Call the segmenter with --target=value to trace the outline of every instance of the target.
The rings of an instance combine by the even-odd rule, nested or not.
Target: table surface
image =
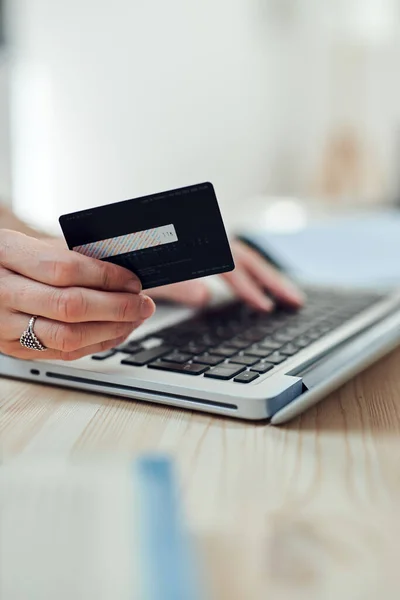
[[[400,529],[400,350],[388,356],[293,422],[279,429],[262,423],[257,425],[186,411],[4,379],[0,380],[0,429],[2,453],[5,461],[17,456],[49,456],[63,458],[80,454],[89,456],[107,453],[113,457],[130,458],[143,451],[167,452],[175,457],[181,480],[185,507],[190,529],[205,565],[212,597],[218,600],[315,599],[370,599],[399,597],[400,574],[397,560]]]

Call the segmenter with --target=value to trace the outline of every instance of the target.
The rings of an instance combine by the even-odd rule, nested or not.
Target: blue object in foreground
[[[139,540],[138,549],[140,556],[141,588],[143,600],[200,600],[199,580],[192,549],[184,526],[178,488],[172,462],[168,458],[147,456],[138,459],[134,464],[134,473],[139,513]]]

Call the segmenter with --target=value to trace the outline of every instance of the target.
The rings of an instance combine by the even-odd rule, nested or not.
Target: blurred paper
[[[387,212],[365,213],[356,216],[332,219],[315,223],[297,232],[281,234],[264,231],[252,232],[245,236],[272,257],[295,278],[303,283],[322,285],[347,285],[364,287],[377,286],[383,287],[400,285],[400,211]]]

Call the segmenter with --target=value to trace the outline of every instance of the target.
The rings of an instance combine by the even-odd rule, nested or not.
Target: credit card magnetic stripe
[[[192,547],[189,542],[189,533],[185,530],[178,489],[171,461],[163,457],[141,457],[133,463],[135,487],[137,496],[136,515],[140,569],[140,598],[144,600],[200,600],[204,598],[200,585],[200,579]]]
[[[141,280],[143,290],[234,270],[234,262],[213,186],[208,182],[196,185],[92,208],[60,216],[59,221],[69,248],[89,257],[105,260],[130,270]]]
[[[73,250],[86,256],[98,259],[102,259],[167,244],[177,242],[178,238],[173,224],[162,226],[98,241],[73,247]]]

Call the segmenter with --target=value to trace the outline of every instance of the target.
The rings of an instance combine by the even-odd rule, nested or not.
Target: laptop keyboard
[[[106,352],[92,356],[93,360],[104,360],[121,352],[121,364],[125,365],[199,376],[242,384],[250,383],[319,340],[383,298],[382,294],[348,293],[307,290],[308,298],[305,307],[298,311],[292,311],[280,306],[271,314],[256,311],[241,302],[237,302],[220,308],[207,310],[174,326],[163,329],[153,334]]]

